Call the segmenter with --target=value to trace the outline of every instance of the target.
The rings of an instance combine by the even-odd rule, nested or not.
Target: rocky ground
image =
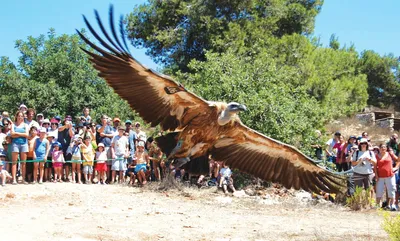
[[[234,195],[226,195],[212,188],[207,189],[185,188],[181,191],[177,190],[159,191],[156,183],[143,188],[114,185],[82,185],[67,183],[46,183],[42,185],[9,185],[0,188],[0,211],[3,221],[1,227],[1,240],[140,240],[387,240],[388,236],[381,227],[382,217],[374,210],[357,212],[323,201],[318,202],[310,201],[310,194],[302,192],[292,192],[285,194],[270,191],[257,196],[247,196],[243,190]]]

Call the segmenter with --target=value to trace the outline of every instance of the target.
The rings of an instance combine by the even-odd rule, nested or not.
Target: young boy
[[[119,173],[119,178],[118,182],[121,184],[123,182],[124,178],[124,173],[126,170],[126,159],[129,155],[129,151],[128,149],[129,145],[128,143],[128,139],[124,134],[125,128],[121,126],[119,127],[118,128],[118,135],[114,136],[111,143],[111,151],[113,160],[112,161],[112,183],[114,183],[116,179],[116,171],[120,172]]]
[[[228,187],[234,192],[236,191],[233,185],[233,180],[231,177],[232,173],[231,169],[227,166],[225,162],[223,164],[223,168],[221,168],[220,173],[219,187],[223,187],[224,193],[227,194],[228,192],[227,187]]]
[[[84,139],[84,143],[81,144],[81,148],[83,160],[83,171],[85,179],[85,183],[88,184],[90,184],[91,177],[93,173],[94,153],[93,147],[91,143],[91,138],[90,136],[86,136]]]
[[[5,186],[6,182],[6,180],[10,180],[9,181],[13,178],[12,177],[7,171],[8,170],[4,170],[3,167],[5,161],[6,155],[2,152],[0,152],[0,173],[1,185],[4,186]]]
[[[139,182],[140,185],[144,185],[147,183],[145,173],[147,170],[147,166],[149,166],[149,157],[147,153],[144,149],[146,149],[144,147],[145,145],[143,141],[139,141],[137,147],[137,151],[135,154],[135,158],[137,163],[135,167],[135,172],[137,175]]]

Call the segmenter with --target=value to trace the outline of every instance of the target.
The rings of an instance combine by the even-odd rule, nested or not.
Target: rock
[[[251,196],[255,196],[256,195],[256,191],[254,189],[248,188],[245,190],[244,189],[245,194]]]
[[[233,193],[233,196],[236,197],[240,198],[245,197],[246,197],[250,196],[246,194],[244,190],[239,190],[241,191],[237,191]]]

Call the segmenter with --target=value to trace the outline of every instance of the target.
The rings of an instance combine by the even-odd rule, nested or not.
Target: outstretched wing
[[[233,127],[218,140],[214,146],[212,152],[213,159],[220,161],[224,161],[233,168],[237,168],[241,171],[248,173],[265,180],[283,184],[286,188],[305,189],[303,190],[317,192],[321,191],[336,193],[342,188],[345,183],[344,178],[318,166],[309,158],[294,147],[280,142],[259,133],[236,121]]]
[[[105,79],[118,95],[127,101],[133,110],[134,110],[147,122],[154,126],[160,124],[163,130],[175,130],[183,127],[200,113],[208,111],[210,107],[207,102],[187,90],[181,85],[175,82],[169,77],[158,73],[142,65],[132,57],[128,50],[125,40],[125,34],[123,29],[122,16],[120,20],[120,32],[122,36],[123,46],[115,31],[113,16],[113,9],[111,5],[109,14],[112,37],[108,34],[103,25],[97,11],[95,11],[96,18],[100,28],[107,41],[103,40],[96,32],[84,16],[84,20],[90,31],[102,46],[102,48],[89,41],[84,35],[77,30],[78,33],[83,40],[100,54],[93,53],[83,49],[91,58],[94,68],[99,71],[99,76]]]

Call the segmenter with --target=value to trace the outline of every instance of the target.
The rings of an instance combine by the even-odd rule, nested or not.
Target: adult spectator
[[[48,130],[48,136],[51,133],[54,138],[54,142],[58,141],[58,136],[59,132],[58,127],[59,129],[59,124],[57,120],[54,118],[53,117],[50,121],[50,128]],[[44,123],[47,123],[48,119],[46,119],[45,118]],[[46,127],[45,125],[44,127]]]
[[[35,126],[37,131],[40,128],[39,123],[34,120],[33,119],[34,115],[35,117],[36,112],[33,108],[29,108],[26,113],[27,119],[26,117],[25,122],[29,127],[30,129],[33,126]]]
[[[335,136],[327,141],[325,151],[326,153],[327,161],[332,163],[336,163],[336,153],[333,152],[333,148],[337,142],[338,142],[341,135],[341,133],[339,132],[337,132],[333,135]]]
[[[145,132],[141,130],[141,126],[139,122],[136,122],[135,125],[135,130],[137,137],[137,141],[143,141],[145,143],[147,139],[147,136]]]
[[[88,121],[89,123],[92,122],[92,119],[90,115],[90,109],[88,107],[84,107],[83,110],[83,115],[85,118],[87,123]]]
[[[127,167],[126,162],[126,158],[129,154],[128,147],[129,147],[128,140],[124,133],[125,128],[123,126],[119,126],[121,127],[118,127],[118,135],[114,136],[112,140],[112,146],[111,150],[112,154],[112,182],[110,183],[114,183],[116,179],[116,174],[117,170],[119,172],[119,176],[118,183],[120,183],[121,184],[124,180],[124,172],[126,171]]]
[[[41,124],[42,127],[46,129],[46,132],[50,130],[50,124],[51,124],[50,120],[46,118],[46,119],[43,120]],[[57,131],[58,132],[58,124],[55,126],[57,126],[56,129]],[[59,134],[57,133],[57,135]]]
[[[393,150],[389,150],[385,144],[381,144],[379,150],[379,154],[376,155],[377,163],[375,170],[375,175],[377,183],[376,188],[376,201],[378,205],[379,205],[383,195],[386,186],[387,190],[388,202],[388,207],[393,211],[397,211],[393,198],[395,197],[396,187],[396,182],[394,173],[399,167],[398,157],[394,154]],[[392,162],[394,159],[397,163],[394,171],[392,165]]]
[[[21,111],[24,115],[24,117],[27,111],[27,106],[25,104],[21,104],[19,107],[19,111]]]
[[[392,149],[395,155],[398,156],[399,154],[399,147],[398,136],[397,134],[393,134],[390,139],[386,144],[386,145],[388,149]]]
[[[44,119],[44,115],[42,113],[38,113],[36,116],[36,120],[40,127],[41,126],[42,126],[43,121]]]
[[[8,118],[3,118],[2,122],[3,128],[2,132],[7,135],[10,134],[10,131],[12,124],[11,120]]]
[[[4,127],[2,122],[0,122],[0,152],[2,152],[4,148],[2,143],[5,141],[6,135],[7,134],[3,133],[3,131]]]
[[[322,135],[321,131],[317,130],[315,132],[315,136],[312,141],[313,144],[311,146],[314,150],[314,154],[316,159],[317,157],[317,160],[322,160],[323,148],[322,150],[323,143],[321,137],[322,139]]]
[[[368,149],[368,139],[362,138],[359,145],[358,150],[353,153],[352,158],[352,164],[354,172],[353,175],[353,180],[356,187],[364,187],[362,188],[367,189],[371,186],[374,170],[373,172],[373,167],[376,163],[376,158],[373,152]]]
[[[116,116],[113,120],[113,125],[112,129],[114,133],[114,136],[119,134],[118,130],[120,123],[120,119],[117,117]]]
[[[344,150],[346,143],[344,140],[344,137],[341,135],[336,143],[333,148],[334,149],[336,150],[336,167],[339,172],[340,172],[343,170],[343,166],[346,165],[346,159],[344,154]]]
[[[10,132],[12,140],[12,175],[13,185],[17,185],[17,179],[16,175],[17,171],[17,165],[18,157],[20,157],[21,163],[21,169],[22,183],[27,184],[25,181],[26,163],[28,148],[28,141],[27,139],[29,135],[29,129],[28,125],[24,121],[24,114],[22,111],[18,111],[15,115],[15,122],[12,126]]]
[[[64,157],[67,157],[67,150],[70,144],[71,140],[71,139],[74,135],[74,129],[72,125],[72,117],[68,115],[67,115],[64,120],[64,121],[63,125],[58,128],[58,141],[61,145]],[[72,166],[71,162],[67,162],[62,165],[65,169],[65,175],[64,180],[68,182],[69,182],[69,172]]]
[[[112,161],[110,146],[111,148],[111,141],[114,136],[113,132],[112,127],[108,125],[108,116],[103,114],[101,117],[101,123],[102,124],[97,127],[97,144],[102,143],[104,144],[107,155],[108,160],[107,161],[107,177],[108,183],[111,179],[111,169]]]
[[[136,132],[132,130],[132,121],[130,120],[126,120],[125,123],[125,133],[128,133],[129,152],[129,158],[128,156],[127,160],[129,166],[132,162],[132,158],[134,157],[136,148],[135,144],[137,139]]]

